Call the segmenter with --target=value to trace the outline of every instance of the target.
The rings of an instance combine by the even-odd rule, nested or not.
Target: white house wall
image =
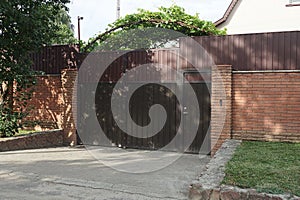
[[[291,31],[300,30],[300,6],[286,7],[290,0],[241,0],[235,7],[230,16],[225,23],[218,26],[218,28],[227,28],[227,33],[230,34],[257,33],[264,32],[268,32]]]

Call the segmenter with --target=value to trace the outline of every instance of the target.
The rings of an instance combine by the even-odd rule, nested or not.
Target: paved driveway
[[[158,171],[137,174],[121,172],[104,165],[93,157],[90,153],[83,148],[53,148],[46,149],[6,152],[0,153],[0,199],[94,199],[112,199],[116,200],[127,199],[187,199],[188,186],[201,172],[209,161],[209,157],[196,155],[186,154],[170,165]],[[134,155],[146,160],[148,155],[146,151],[132,151],[130,156]],[[112,151],[112,148],[105,148],[105,154],[110,156],[109,152]],[[165,152],[163,156],[168,158],[174,154]],[[128,160],[127,156],[122,154],[122,161]]]

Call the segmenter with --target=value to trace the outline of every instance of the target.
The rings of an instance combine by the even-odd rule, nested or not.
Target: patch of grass
[[[227,163],[225,171],[226,175],[222,183],[224,184],[237,186],[243,188],[252,188],[256,189],[260,192],[263,192],[275,194],[289,193],[300,196],[300,144],[268,142],[251,142],[245,141],[237,149],[232,159]]]

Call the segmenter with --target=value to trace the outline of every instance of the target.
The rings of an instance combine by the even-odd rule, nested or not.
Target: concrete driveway
[[[116,200],[127,199],[131,200],[136,199],[187,199],[189,186],[203,170],[210,159],[208,156],[204,156],[185,154],[170,165],[158,171],[137,174],[121,172],[104,165],[92,156],[88,151],[83,148],[56,148],[32,150],[5,152],[0,153],[0,199],[65,199],[112,199]],[[140,158],[148,160],[146,151],[142,151],[132,150],[131,153]],[[104,148],[107,156],[114,148]],[[163,152],[164,157],[172,156],[172,153]],[[126,156],[122,155],[123,161],[127,160]]]

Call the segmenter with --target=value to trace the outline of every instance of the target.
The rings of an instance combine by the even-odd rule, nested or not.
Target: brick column
[[[64,140],[63,140],[65,145],[75,146],[77,143],[76,129],[75,122],[75,117],[77,116],[73,116],[73,111],[74,105],[76,109],[76,102],[73,102],[73,91],[75,86],[75,82],[77,75],[77,69],[65,69],[67,70],[62,70],[61,75],[62,88],[64,101],[64,105],[62,107],[62,126],[64,133]]]
[[[216,152],[221,146],[225,140],[231,138],[231,130],[232,122],[231,118],[232,110],[232,67],[229,65],[221,65],[212,67],[212,80],[211,103],[211,145],[211,155],[213,156]]]

